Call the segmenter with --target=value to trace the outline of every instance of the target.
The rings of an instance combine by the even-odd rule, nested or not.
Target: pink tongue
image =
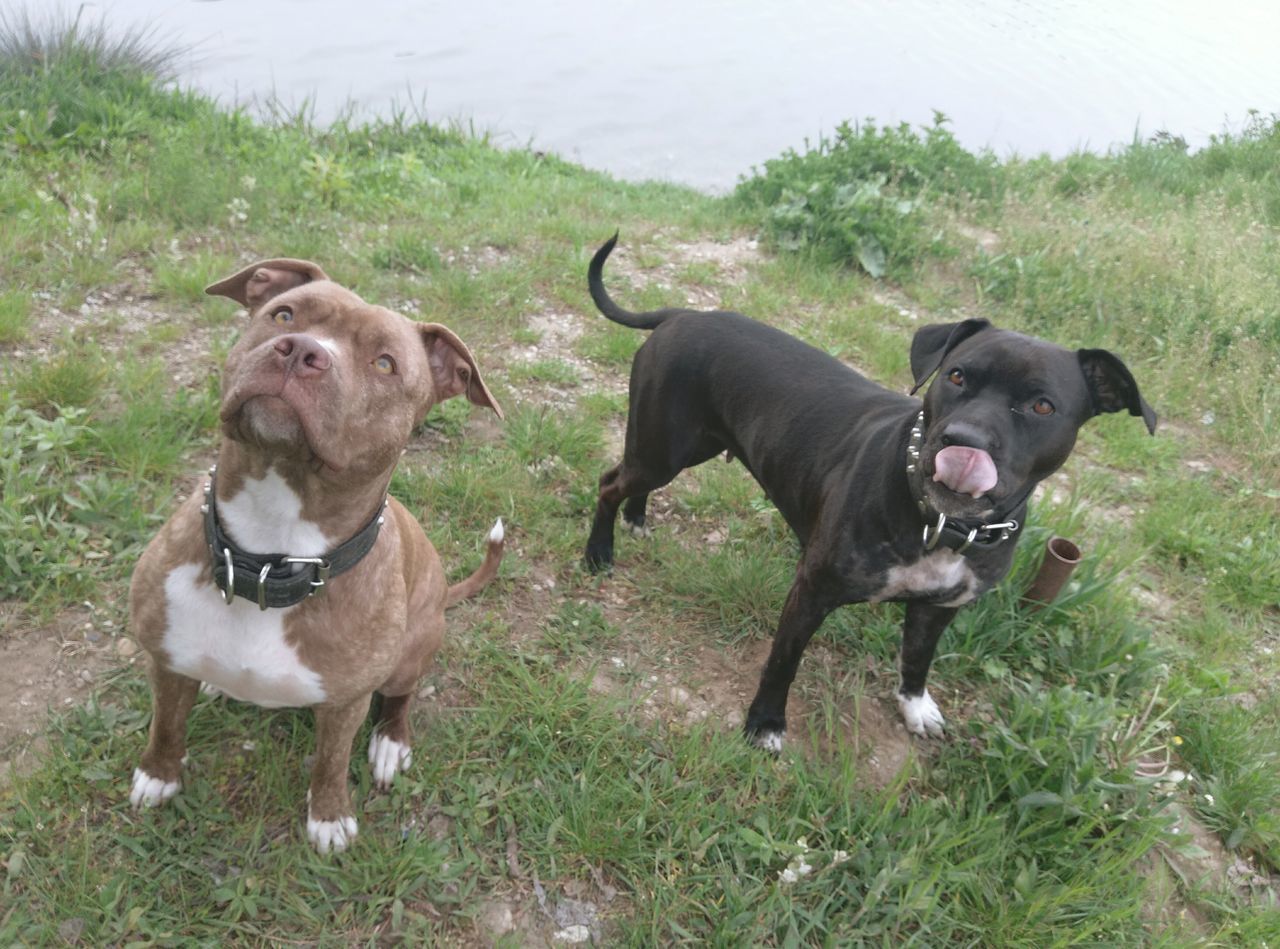
[[[957,446],[943,448],[935,457],[935,472],[933,480],[943,484],[955,493],[970,495],[977,498],[994,488],[998,479],[996,468],[988,453],[979,449]]]

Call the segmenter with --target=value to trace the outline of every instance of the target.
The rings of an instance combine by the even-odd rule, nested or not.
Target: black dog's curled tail
[[[602,280],[602,275],[604,264],[617,243],[618,233],[616,233],[597,250],[590,263],[588,273],[588,285],[591,297],[600,312],[612,321],[631,328],[643,330],[653,330],[670,317],[687,311],[677,308],[668,308],[640,313],[636,313],[623,309],[612,300],[605,289]]]

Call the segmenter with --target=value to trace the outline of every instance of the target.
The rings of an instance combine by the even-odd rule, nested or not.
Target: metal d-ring
[[[979,528],[972,528],[968,534],[965,540],[955,551],[958,554],[962,553],[969,547],[970,547],[976,538]]]
[[[926,524],[923,534],[922,540],[925,551],[931,551],[937,546],[947,519],[945,514],[939,513],[937,523],[932,528],[932,540],[930,536],[931,532],[931,526]]]

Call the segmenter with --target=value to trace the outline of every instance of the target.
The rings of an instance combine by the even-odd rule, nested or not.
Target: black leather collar
[[[209,470],[210,477],[204,488],[206,499],[201,507],[206,542],[211,557],[214,580],[228,605],[238,596],[257,604],[261,610],[291,606],[323,590],[328,580],[354,567],[373,548],[384,520],[385,499],[370,521],[351,538],[321,557],[297,557],[286,554],[258,554],[246,552],[235,545],[218,522],[214,486],[216,465]]]
[[[1020,529],[1020,523],[1009,516],[1026,502],[1035,487],[1033,483],[1017,495],[1010,504],[1005,505],[1002,513],[993,515],[991,523],[974,523],[951,518],[935,510],[925,498],[923,488],[923,474],[919,469],[920,450],[923,443],[924,414],[923,409],[913,424],[907,448],[906,470],[909,487],[914,501],[925,523],[922,540],[925,551],[932,551],[940,545],[959,553],[975,548],[988,549],[1006,541]]]

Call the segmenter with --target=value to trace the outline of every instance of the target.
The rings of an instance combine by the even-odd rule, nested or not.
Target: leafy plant
[[[841,123],[832,139],[823,138],[803,154],[790,150],[738,185],[735,199],[761,216],[766,233],[777,247],[792,251],[806,249],[835,260],[854,262],[874,277],[906,272],[921,254],[938,246],[938,238],[929,232],[920,210],[923,202],[939,197],[978,194],[991,198],[999,189],[994,158],[967,153],[946,127],[946,116],[936,112],[933,124],[920,135],[907,124],[881,128],[871,119],[860,126]]]

